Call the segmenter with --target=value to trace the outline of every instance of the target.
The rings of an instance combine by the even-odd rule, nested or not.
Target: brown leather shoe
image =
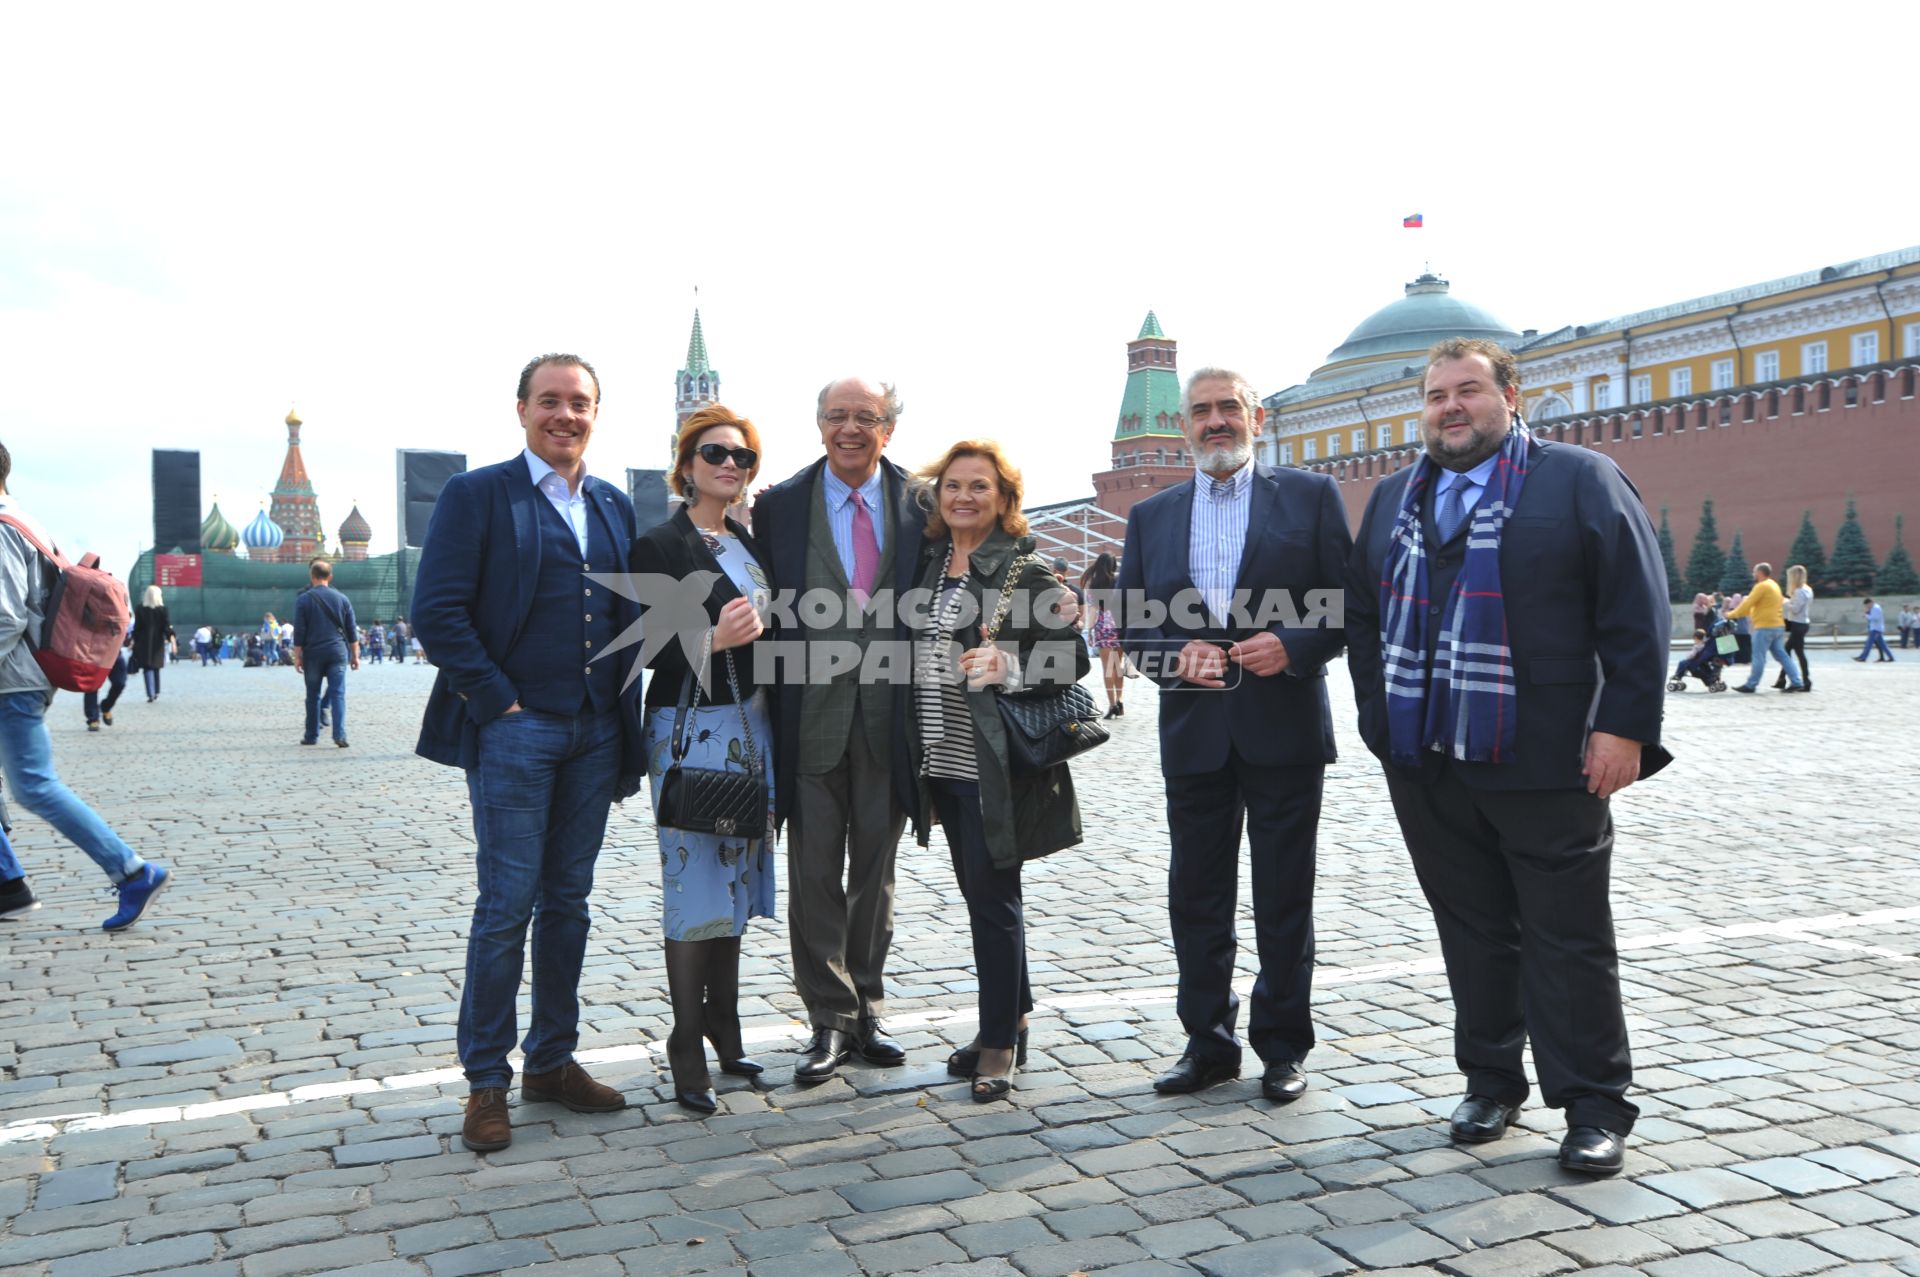
[[[511,1128],[505,1090],[501,1088],[482,1088],[469,1093],[461,1137],[466,1148],[478,1152],[498,1151],[511,1144]]]
[[[570,1061],[558,1069],[542,1073],[524,1073],[521,1082],[522,1102],[556,1102],[576,1112],[599,1113],[618,1111],[628,1106],[624,1096],[616,1090],[593,1080],[577,1062]]]

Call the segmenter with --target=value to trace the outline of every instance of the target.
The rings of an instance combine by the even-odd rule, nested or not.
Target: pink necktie
[[[879,549],[871,515],[860,492],[855,489],[850,498],[854,506],[852,522],[854,565],[852,588],[857,602],[864,605],[869,596],[876,578],[879,560]]]

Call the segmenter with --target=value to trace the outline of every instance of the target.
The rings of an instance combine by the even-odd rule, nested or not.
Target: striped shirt
[[[1220,479],[1202,472],[1196,474],[1190,531],[1189,572],[1217,623],[1225,624],[1246,541],[1249,517],[1252,464],[1248,463],[1230,476]]]
[[[914,656],[914,698],[923,749],[921,775],[960,780],[978,780],[978,771],[972,716],[958,662],[959,646],[952,636],[965,592],[962,580],[949,577],[940,582],[938,600],[930,610],[930,624],[917,641]]]
[[[855,580],[855,561],[853,535],[853,508],[850,498],[854,489],[827,467],[824,471],[824,495],[827,518],[836,551],[848,582]],[[883,512],[884,486],[882,473],[878,469],[858,490],[871,516],[876,545],[880,552],[880,563],[885,563],[886,518]]]

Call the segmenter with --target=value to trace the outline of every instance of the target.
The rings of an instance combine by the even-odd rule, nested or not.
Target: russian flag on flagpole
[[[1423,225],[1423,218],[1422,214],[1417,213],[1403,218],[1403,228],[1421,228]]]

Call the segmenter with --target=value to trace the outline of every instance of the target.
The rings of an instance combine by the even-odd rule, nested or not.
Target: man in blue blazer
[[[1492,342],[1454,338],[1433,347],[1422,381],[1424,457],[1381,481],[1369,500],[1350,564],[1346,617],[1361,734],[1381,762],[1414,869],[1433,911],[1456,1011],[1456,1058],[1468,1091],[1449,1123],[1455,1142],[1481,1143],[1502,1137],[1529,1091],[1521,1057],[1529,1037],[1545,1102],[1568,1113],[1559,1162],[1568,1170],[1600,1176],[1618,1171],[1637,1108],[1624,1097],[1632,1076],[1610,906],[1611,796],[1670,761],[1659,745],[1671,614],[1656,533],[1638,494],[1613,461],[1595,451],[1533,439],[1519,415],[1520,382],[1514,357]]]
[[[1307,1087],[1302,1064],[1315,1039],[1310,1016],[1316,840],[1325,766],[1336,759],[1323,667],[1344,647],[1338,597],[1351,544],[1341,497],[1330,477],[1254,464],[1251,441],[1260,434],[1265,414],[1249,382],[1237,373],[1207,367],[1186,384],[1184,428],[1196,458],[1197,477],[1142,501],[1130,513],[1118,583],[1123,644],[1136,665],[1161,685],[1159,730],[1171,849],[1168,912],[1179,968],[1178,1012],[1189,1039],[1179,1062],[1153,1084],[1162,1093],[1189,1092],[1238,1076],[1242,1059],[1233,982],[1239,849],[1244,824],[1248,838],[1260,974],[1253,987],[1247,1037],[1264,1064],[1262,1093],[1279,1104],[1295,1100]]]
[[[474,816],[478,888],[457,1031],[457,1049],[471,1088],[461,1138],[475,1152],[506,1148],[512,1137],[506,1100],[527,931],[532,928],[531,1015],[523,1047],[522,1101],[554,1101],[581,1113],[625,1108],[623,1095],[589,1077],[573,1058],[578,1041],[578,986],[589,927],[587,899],[615,791],[645,771],[625,733],[623,636],[638,610],[588,574],[623,571],[636,529],[632,505],[621,488],[587,474],[584,455],[599,407],[599,382],[590,364],[575,355],[544,355],[521,372],[516,410],[526,438],[521,455],[450,479],[435,504],[415,583],[413,620],[417,637],[438,669],[416,752],[465,771]]]

